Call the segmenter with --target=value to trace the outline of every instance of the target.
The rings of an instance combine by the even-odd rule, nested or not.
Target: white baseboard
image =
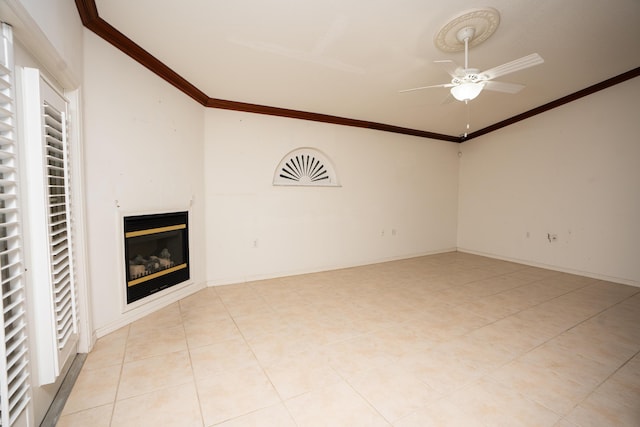
[[[269,279],[315,273],[342,269],[402,260],[407,259],[456,251],[456,247],[452,247],[439,250],[382,258],[355,264],[344,264],[328,265],[315,268],[283,271],[237,277],[218,278],[207,282],[208,287],[236,284]]]
[[[533,261],[510,257],[507,257],[481,251],[477,251],[458,247],[457,251],[470,254],[517,263],[533,267],[537,267],[560,272],[578,275],[605,281],[638,287],[640,287],[640,281],[615,277],[584,271],[572,269],[560,266],[541,263]]]
[[[128,325],[135,321],[178,301],[188,296],[205,288],[205,283],[194,283],[177,290],[167,294],[160,298],[155,299],[132,310],[124,312],[122,316],[117,320],[106,325],[95,330],[95,336],[99,338]]]

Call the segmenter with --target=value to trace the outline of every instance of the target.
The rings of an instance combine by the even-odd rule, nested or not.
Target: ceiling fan
[[[471,26],[461,28],[455,36],[460,43],[464,43],[465,57],[464,69],[451,60],[440,60],[434,62],[440,65],[453,77],[450,83],[419,87],[399,91],[407,92],[431,88],[450,88],[451,95],[457,100],[467,102],[476,98],[483,89],[500,92],[515,94],[526,86],[519,84],[496,81],[493,79],[543,63],[543,58],[537,52],[482,72],[475,68],[470,68],[468,62],[468,53],[469,43],[475,35],[475,28]]]

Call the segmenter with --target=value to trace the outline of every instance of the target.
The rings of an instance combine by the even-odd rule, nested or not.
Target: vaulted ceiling
[[[474,137],[640,74],[640,0],[548,0],[530,1],[492,0],[485,2],[462,0],[203,0],[75,0],[84,25],[206,106],[301,118],[458,141],[464,133]],[[435,60],[452,60],[464,66],[464,53],[440,51],[434,40],[439,31],[457,17],[488,7],[495,9],[500,17],[493,35],[469,51],[469,65],[482,71],[535,52],[545,60],[543,64],[500,77],[500,81],[526,85],[517,95],[485,90],[468,104],[450,99],[447,87],[402,93],[398,90],[450,82],[451,78]]]

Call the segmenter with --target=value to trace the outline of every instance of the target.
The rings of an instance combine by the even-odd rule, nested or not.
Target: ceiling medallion
[[[464,41],[461,42],[457,36],[460,30],[469,27],[476,29],[473,37],[469,42],[469,47],[477,46],[489,38],[498,28],[500,21],[500,14],[495,8],[483,8],[469,11],[462,14],[453,19],[442,28],[435,36],[434,41],[437,48],[444,52],[453,52],[464,51],[465,47]]]

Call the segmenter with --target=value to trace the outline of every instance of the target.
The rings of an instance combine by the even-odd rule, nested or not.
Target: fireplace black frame
[[[126,300],[128,305],[155,293],[184,282],[190,279],[189,257],[189,240],[188,211],[130,216],[123,217],[124,227],[124,244]],[[156,235],[160,238],[171,233],[180,240],[179,244],[182,254],[179,265],[141,278],[133,277],[128,263],[137,255],[134,253],[130,253],[133,239],[137,238],[142,233],[146,236]]]

